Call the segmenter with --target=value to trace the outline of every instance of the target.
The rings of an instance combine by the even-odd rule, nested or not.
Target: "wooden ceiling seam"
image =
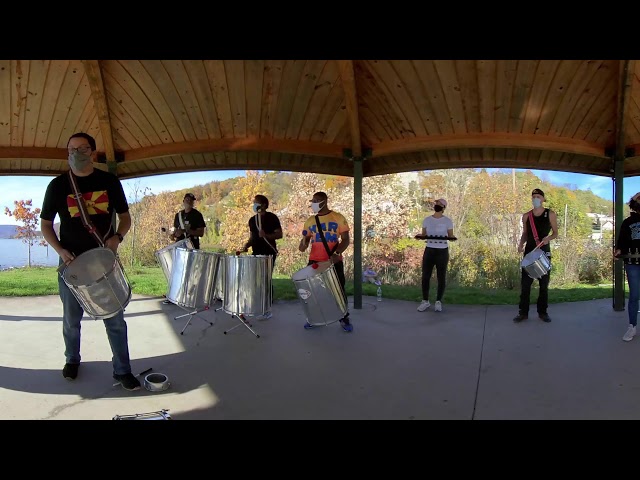
[[[347,114],[347,121],[349,122],[351,139],[351,148],[353,157],[362,157],[362,149],[360,133],[360,121],[358,111],[358,99],[355,80],[354,66],[352,60],[338,60],[339,69],[343,87]]]
[[[108,106],[107,101],[105,88],[100,68],[99,60],[83,60],[83,64],[85,68],[85,73],[89,81],[92,94],[92,98],[96,109],[106,156],[108,162],[116,162],[115,153]]]

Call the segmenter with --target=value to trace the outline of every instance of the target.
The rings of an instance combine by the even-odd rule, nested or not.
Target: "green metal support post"
[[[112,174],[117,176],[117,161],[106,161],[109,173],[113,173]],[[112,216],[111,222],[114,233],[117,229],[117,215],[114,209]]]
[[[354,257],[354,309],[362,309],[362,192],[363,170],[363,157],[353,157],[354,171],[354,228],[352,240],[353,241]]]
[[[624,202],[623,198],[624,158],[616,155],[614,159],[615,204],[614,213],[615,232],[614,230],[615,239],[619,237],[620,228],[623,221],[623,206]],[[625,307],[625,301],[624,292],[625,288],[624,265],[622,260],[616,260],[614,263],[614,311],[624,311]]]

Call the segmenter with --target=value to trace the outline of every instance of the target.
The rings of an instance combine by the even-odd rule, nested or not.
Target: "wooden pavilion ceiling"
[[[508,167],[557,170],[611,176],[613,154],[625,155],[625,176],[640,175],[640,62],[625,60],[251,60],[0,60],[0,173],[7,175],[56,175],[68,169],[66,143],[70,135],[83,130],[96,138],[101,161],[117,161],[117,175],[126,178],[183,171],[245,169],[315,172],[351,176],[353,172],[352,156],[364,155],[363,171],[365,176],[417,170],[464,167]]]

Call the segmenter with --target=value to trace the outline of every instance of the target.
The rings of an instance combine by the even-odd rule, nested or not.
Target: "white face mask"
[[[311,209],[312,207],[313,212],[317,214],[321,209],[320,205],[325,202],[323,200],[322,202],[314,203],[311,204]]]
[[[533,198],[532,202],[535,209],[541,206],[542,204],[542,200],[538,198]]]

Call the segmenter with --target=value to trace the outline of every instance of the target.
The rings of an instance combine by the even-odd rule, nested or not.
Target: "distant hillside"
[[[12,225],[0,225],[0,238],[5,239],[9,238],[13,238],[16,234],[17,233],[16,226]]]
[[[14,225],[0,225],[0,239],[10,239],[15,237],[17,233],[17,227]],[[54,230],[59,237],[59,223],[54,223]],[[38,236],[41,236],[41,231],[36,232]]]

